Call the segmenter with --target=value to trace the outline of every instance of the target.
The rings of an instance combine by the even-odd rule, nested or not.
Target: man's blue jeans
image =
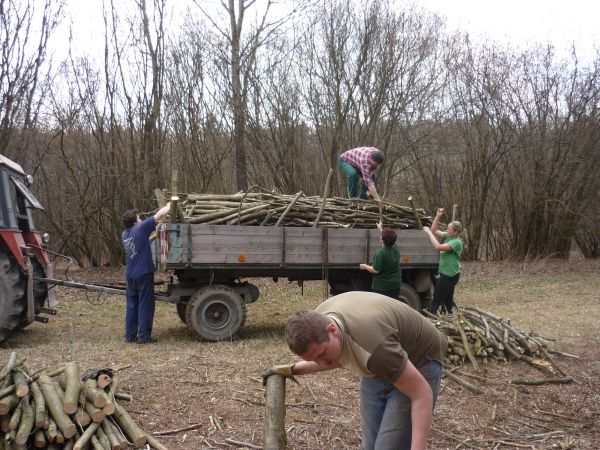
[[[402,450],[411,448],[412,427],[411,416],[411,399],[403,394],[392,384],[384,382],[376,378],[363,377],[361,381],[361,390],[360,407],[362,427],[362,449],[367,450]],[[428,382],[433,392],[433,404],[434,408],[439,391],[442,373],[442,365],[435,361],[430,361],[420,372]]]
[[[127,279],[127,296],[125,326],[125,341],[132,342],[136,340],[140,342],[150,342],[155,308],[154,285],[154,273],[149,273],[133,279]]]

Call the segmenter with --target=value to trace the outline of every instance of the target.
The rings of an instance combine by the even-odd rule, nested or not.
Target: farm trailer
[[[216,341],[233,337],[245,323],[247,304],[259,300],[259,288],[245,279],[264,277],[272,278],[276,282],[280,277],[292,281],[327,280],[332,295],[353,290],[370,290],[371,274],[359,269],[359,264],[372,261],[373,255],[380,246],[380,232],[376,229],[283,227],[190,224],[171,223],[160,226],[159,238],[153,241],[153,254],[158,271],[174,271],[166,298],[174,302],[180,319],[192,330],[205,340]],[[400,249],[403,280],[400,296],[410,306],[419,310],[431,300],[431,272],[438,269],[439,253],[432,247],[423,230],[399,230],[397,243]]]

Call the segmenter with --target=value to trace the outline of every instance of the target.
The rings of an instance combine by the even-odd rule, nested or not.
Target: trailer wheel
[[[186,323],[186,310],[188,303],[184,302],[177,302],[176,304],[176,308],[177,314],[180,319],[183,323]]]
[[[20,328],[25,315],[25,311],[27,306],[24,298],[26,290],[26,279],[17,262],[4,251],[0,251],[0,342],[2,342]]]
[[[237,292],[227,286],[218,285],[200,288],[189,300],[186,310],[186,323],[189,328],[203,338],[209,341],[219,341],[233,337],[244,324],[246,317],[246,306]]]
[[[420,312],[421,308],[420,299],[418,294],[410,285],[403,283],[401,286],[399,296],[401,301],[405,302],[409,306],[413,309]]]

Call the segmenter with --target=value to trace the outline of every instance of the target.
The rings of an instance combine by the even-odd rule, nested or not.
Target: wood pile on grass
[[[307,196],[300,192],[294,195],[286,195],[267,192],[254,193],[250,192],[229,195],[198,194],[192,193],[178,194],[179,202],[178,221],[191,224],[224,225],[283,226],[300,227],[359,228],[375,228],[380,220],[383,226],[398,229],[419,229],[416,214],[423,225],[431,225],[432,219],[424,210],[400,205],[385,201],[380,203],[372,200],[349,199],[336,197],[326,198],[318,196]]]
[[[477,307],[456,308],[454,314],[430,316],[438,330],[446,335],[448,340],[448,349],[444,362],[446,367],[458,366],[469,362],[475,370],[493,360],[503,362],[521,360],[549,373],[550,377],[537,380],[510,380],[514,384],[531,384],[568,383],[573,380],[561,370],[552,358],[551,353],[560,353],[551,351],[546,344],[546,340],[533,332],[525,333],[515,328],[509,320],[500,317]],[[445,370],[446,375],[477,393],[479,391],[471,385],[468,386],[452,375],[452,371]]]
[[[76,362],[69,362],[64,367],[53,372],[30,373],[23,359],[18,359],[14,351],[0,371],[0,449],[22,450],[36,448],[79,450],[83,449],[104,450],[116,450],[130,448],[151,448],[157,450],[167,450],[155,438],[139,427],[117,400],[132,400],[129,395],[117,392],[117,383],[110,370],[90,371],[82,379]]]

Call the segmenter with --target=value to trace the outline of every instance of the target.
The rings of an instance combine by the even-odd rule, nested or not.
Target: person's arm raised
[[[168,203],[157,211],[154,216],[156,223],[160,222],[163,219],[168,215],[170,208],[170,202],[168,202]]]
[[[450,252],[453,251],[450,245],[446,243],[443,244],[438,241],[436,237],[433,233],[432,230],[425,226],[424,228],[423,226],[423,231],[425,231],[428,236],[433,247],[438,251]],[[442,235],[443,237],[443,232]]]
[[[431,230],[434,235],[440,239],[444,237],[444,233],[443,232],[438,230],[440,220],[446,210],[443,208],[438,208],[437,212],[431,227]]]

